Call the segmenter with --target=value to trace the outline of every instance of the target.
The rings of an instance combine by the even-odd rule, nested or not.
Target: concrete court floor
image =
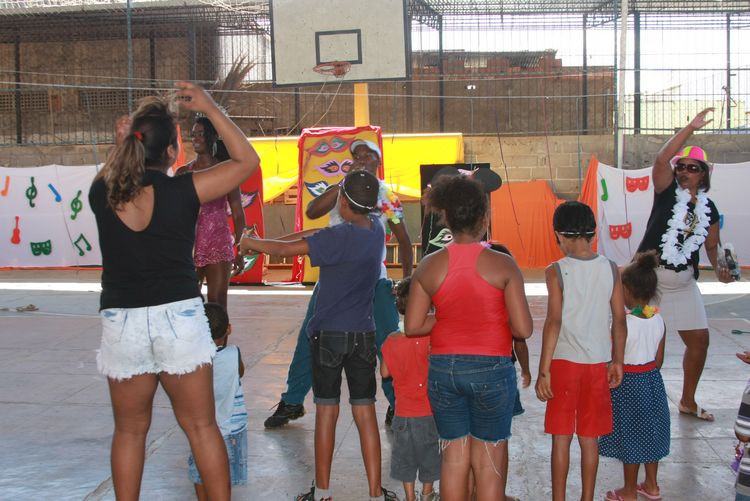
[[[0,309],[34,303],[40,310],[32,313],[0,311],[0,500],[113,500],[108,457],[113,422],[105,379],[96,372],[95,353],[99,342],[98,293],[90,292],[98,283],[97,272],[0,271]],[[235,500],[286,500],[309,487],[313,474],[313,407],[310,396],[305,404],[309,414],[280,430],[266,431],[262,424],[279,398],[311,288],[231,287],[229,309],[234,329],[231,341],[240,346],[247,369],[243,381],[249,412],[249,486],[233,489]],[[698,395],[699,403],[717,415],[713,424],[678,415],[676,404],[680,395],[682,344],[676,334],[669,334],[663,374],[669,395],[672,424],[672,452],[660,466],[660,482],[665,500],[733,500],[734,475],[729,467],[734,451],[733,422],[750,368],[734,357],[737,351],[750,349],[750,334],[732,335],[731,329],[750,330],[750,298],[744,289],[724,295],[705,295],[711,330],[711,348]],[[142,488],[143,500],[194,500],[192,486],[186,475],[187,441],[175,421],[168,401],[160,388],[155,401]],[[526,413],[513,421],[508,492],[525,500],[550,499],[549,438],[543,434],[544,407],[529,389],[521,391]],[[332,483],[335,500],[366,500],[366,484],[357,435],[347,404],[343,404],[338,424]],[[544,296],[531,296],[529,300],[536,327],[530,345],[532,375],[536,374],[546,302]],[[603,499],[606,491],[622,484],[620,463],[602,457],[597,482],[596,499]],[[380,394],[378,404],[383,457],[383,484],[403,496],[399,482],[389,479],[391,434],[381,425],[387,404]],[[574,442],[569,480],[569,499],[579,496],[578,447]],[[18,290],[18,282],[35,283],[30,290]],[[528,281],[539,281],[540,274],[531,272]]]

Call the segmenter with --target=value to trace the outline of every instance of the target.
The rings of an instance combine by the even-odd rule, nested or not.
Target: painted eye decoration
[[[311,150],[311,154],[315,155],[322,156],[326,155],[331,149],[329,145],[326,141],[322,140],[313,146]]]
[[[349,159],[345,159],[340,162],[332,159],[322,164],[315,167],[321,175],[328,177],[337,176],[348,173],[351,169],[353,162]]]
[[[241,192],[241,204],[243,209],[248,207],[252,205],[256,200],[258,195],[258,190],[251,192]],[[231,207],[227,203],[226,208],[227,216],[230,217],[232,216],[232,212]]]
[[[451,232],[448,228],[444,228],[433,238],[428,242],[432,245],[439,248],[442,248],[453,241],[453,236]]]
[[[342,151],[347,148],[349,142],[337,136],[336,136],[331,139],[330,145],[330,149],[334,151],[338,152]]]
[[[317,197],[323,193],[328,188],[329,184],[323,181],[317,181],[319,182],[310,183],[304,182],[305,186],[308,191],[313,197]]]
[[[243,269],[241,273],[244,273],[250,270],[255,264],[258,258],[258,254],[254,254],[252,255],[244,256],[243,260],[244,264]]]
[[[242,207],[244,208],[248,207],[253,204],[256,199],[258,195],[258,191],[251,192],[241,192],[241,197]]]

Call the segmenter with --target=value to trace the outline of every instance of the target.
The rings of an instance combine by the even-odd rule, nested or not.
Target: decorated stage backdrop
[[[64,267],[102,264],[95,219],[88,202],[88,192],[91,182],[97,171],[96,166],[71,166],[50,165],[30,168],[0,168],[0,267]]]
[[[631,260],[644,234],[653,201],[653,189],[650,168],[635,170],[619,170],[601,163],[592,156],[579,200],[589,205],[597,215],[597,234],[595,245],[596,250],[622,266]],[[552,217],[555,209],[564,200],[558,199],[546,181],[538,180],[519,183],[506,183],[492,195],[491,218],[491,240],[505,244],[522,268],[541,268],[562,257],[552,230]],[[750,222],[750,211],[748,207],[745,180],[750,172],[750,162],[735,164],[715,164],[709,196],[719,208],[722,241],[734,243],[741,267],[750,265],[750,233],[745,230]],[[705,252],[701,250],[701,264],[709,265]]]
[[[0,268],[13,268],[101,266],[101,259],[96,222],[88,202],[88,190],[97,171],[96,166],[70,166],[51,165],[42,167],[20,168],[10,168],[0,167]],[[262,174],[260,168],[241,185],[242,202],[248,227],[255,225],[258,235],[264,236]],[[240,275],[232,279],[233,283],[261,283],[265,261],[254,256],[246,259],[246,270]]]
[[[328,223],[328,215],[314,220],[307,218],[305,210],[309,202],[324,192],[329,186],[339,183],[351,169],[352,157],[349,148],[353,140],[362,139],[370,141],[378,145],[382,153],[381,128],[376,126],[363,126],[359,127],[321,128],[304,129],[298,141],[299,158],[298,191],[295,227],[296,231],[325,227]],[[318,277],[318,269],[311,266],[309,257],[298,256],[293,265],[292,282],[316,282]],[[381,162],[379,177],[383,179],[383,163]]]
[[[629,262],[644,235],[653,200],[653,188],[650,168],[635,170],[620,170],[601,163],[596,163],[596,174],[599,252],[621,265]],[[750,218],[746,180],[750,171],[750,162],[732,164],[715,164],[711,178],[711,188],[707,196],[714,201],[719,211],[721,236],[722,242],[730,242],[735,246],[740,264],[744,266],[750,265],[750,233],[747,229]],[[705,251],[701,251],[701,265],[709,265]]]

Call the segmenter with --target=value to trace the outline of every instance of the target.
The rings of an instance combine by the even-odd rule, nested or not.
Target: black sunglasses
[[[698,173],[704,170],[701,165],[693,164],[686,164],[677,162],[675,165],[675,172],[679,172],[686,171],[690,173]]]

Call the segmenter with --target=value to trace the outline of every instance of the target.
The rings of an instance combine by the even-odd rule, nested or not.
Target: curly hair
[[[105,164],[104,173],[108,204],[113,210],[130,201],[138,195],[143,187],[143,178],[147,167],[162,167],[168,164],[169,160],[167,149],[170,145],[177,149],[178,144],[175,117],[169,110],[167,100],[155,97],[146,97],[139,103],[139,107],[133,115],[130,131],[121,144],[117,146]]]
[[[489,206],[488,199],[480,182],[466,176],[456,176],[454,177],[442,177],[433,185],[430,195],[430,201],[433,208],[443,211],[445,222],[452,233],[471,233],[479,230]]]
[[[396,301],[396,305],[397,309],[400,314],[405,314],[410,289],[411,281],[411,277],[406,277],[401,280],[397,282],[393,289],[395,295]]]
[[[218,161],[224,161],[229,159],[230,157],[222,139],[220,139],[218,133],[210,120],[204,116],[200,116],[195,119],[194,124],[199,124],[203,126],[204,131],[204,135],[203,135],[207,149],[211,156]]]
[[[212,339],[219,339],[226,335],[229,327],[229,318],[225,309],[221,304],[212,302],[206,302],[204,305],[205,313],[209,323]]]
[[[659,265],[659,255],[655,249],[649,251],[637,253],[633,258],[632,262],[623,270],[621,277],[623,287],[627,289],[633,298],[645,304],[649,303],[657,294],[657,280],[656,269]]]

